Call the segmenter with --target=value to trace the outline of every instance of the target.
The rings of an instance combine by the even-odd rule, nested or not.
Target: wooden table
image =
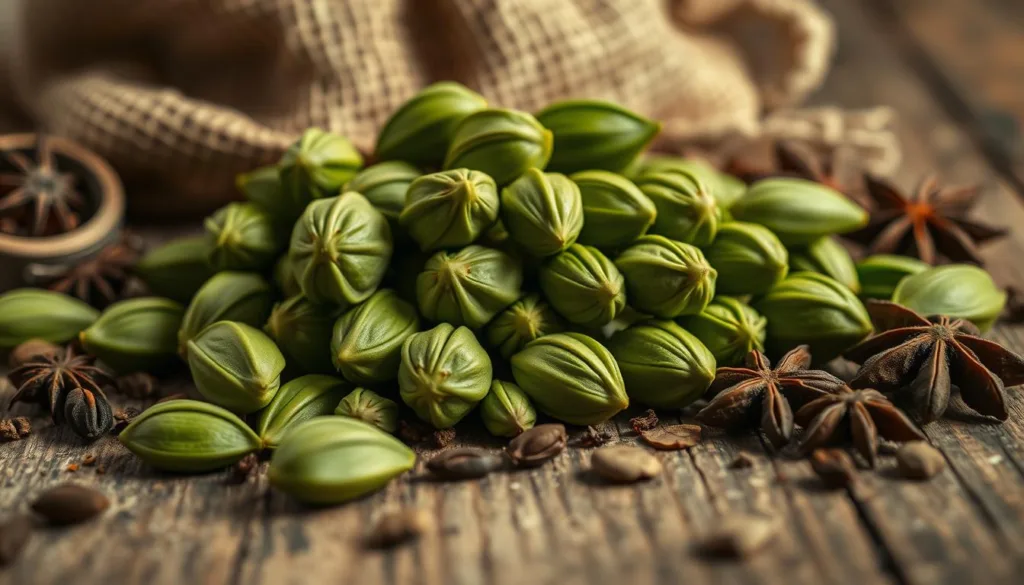
[[[589,450],[574,449],[538,470],[495,474],[481,482],[435,483],[417,479],[417,472],[359,503],[323,510],[307,510],[268,488],[265,477],[230,486],[224,472],[197,477],[167,476],[149,471],[110,438],[85,448],[68,432],[43,427],[26,440],[0,446],[0,512],[20,508],[44,487],[69,480],[97,485],[112,497],[113,509],[99,520],[73,529],[42,529],[16,564],[0,572],[0,584],[211,583],[481,584],[760,583],[814,584],[823,583],[995,584],[1024,582],[1024,401],[1018,388],[1012,392],[1011,419],[1001,426],[944,421],[926,427],[929,438],[948,458],[949,468],[931,482],[913,483],[896,478],[890,457],[874,472],[862,472],[853,488],[837,491],[822,490],[806,461],[767,457],[759,438],[714,436],[689,451],[661,454],[667,473],[646,485],[611,488],[588,479]],[[855,107],[888,104],[897,110],[906,159],[897,179],[908,186],[929,170],[938,170],[949,183],[981,182],[986,190],[977,215],[1008,227],[1024,226],[1024,148],[1017,121],[1024,117],[1024,8],[1018,0],[870,0],[863,2],[825,1],[836,18],[841,43],[834,70],[815,102]],[[693,555],[692,542],[732,512],[775,514],[783,526],[767,551],[745,562],[707,562]],[[423,506],[437,518],[437,529],[416,544],[385,552],[365,550],[359,542],[368,521],[384,506]],[[999,283],[1024,286],[1024,230],[1015,229],[1007,239],[985,250]],[[999,326],[992,336],[1024,351],[1024,327]],[[106,473],[85,466],[73,474],[65,469],[88,453],[96,454]],[[752,469],[731,469],[727,466],[742,449],[755,454]],[[607,426],[625,442],[636,441],[624,417]]]

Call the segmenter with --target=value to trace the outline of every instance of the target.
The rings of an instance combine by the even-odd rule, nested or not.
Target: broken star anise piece
[[[697,415],[698,421],[710,427],[734,429],[758,425],[772,447],[779,448],[791,439],[794,424],[792,409],[786,397],[791,397],[801,404],[844,384],[841,380],[823,371],[806,369],[812,361],[807,345],[802,345],[785,354],[774,369],[764,354],[754,349],[747,355],[745,368],[722,367],[717,369],[716,376],[709,389],[709,395],[717,394]]]
[[[808,403],[798,410],[795,416],[796,422],[805,429],[798,446],[801,453],[808,454],[823,446],[851,441],[855,449],[872,468],[877,463],[878,437],[897,442],[927,439],[901,411],[879,392],[873,389],[853,390],[846,386],[841,386]]]
[[[979,193],[977,186],[941,190],[934,177],[927,177],[912,195],[906,196],[892,185],[875,177],[865,176],[867,194],[873,204],[868,226],[846,236],[868,246],[868,254],[902,254],[917,257],[929,264],[936,264],[942,256],[954,262],[982,263],[978,250],[979,244],[1006,234],[1006,230],[969,220],[967,216]]]
[[[142,253],[143,245],[140,238],[132,234],[125,234],[118,242],[108,245],[94,256],[74,265],[46,267],[38,269],[48,271],[38,275],[41,283],[50,290],[74,296],[99,308],[103,308],[126,297],[131,285],[132,272]]]
[[[48,408],[54,422],[58,424],[64,420],[66,402],[70,392],[75,389],[81,389],[106,400],[101,386],[111,383],[111,377],[105,370],[95,365],[93,357],[76,353],[72,346],[51,355],[37,355],[28,362],[11,371],[8,376],[17,389],[12,398],[12,402],[24,401],[38,403]]]
[[[1,150],[0,155],[15,172],[6,172],[0,169],[0,187],[7,191],[0,196],[0,214],[19,223],[16,233],[33,236],[45,236],[68,232],[80,226],[87,209],[87,199],[75,189],[75,174],[57,169],[57,160],[46,137],[40,136],[37,143],[35,161],[23,153],[12,150]]]
[[[977,327],[967,320],[941,316],[925,317],[903,306],[887,301],[868,300],[866,307],[877,333],[846,352],[845,357],[863,366],[850,384],[853,388],[873,388],[893,396],[921,425],[941,418],[948,405],[952,386],[959,388],[963,402],[979,414],[1003,421],[1008,417],[1005,387],[1024,383],[1024,358],[996,343],[982,338]]]

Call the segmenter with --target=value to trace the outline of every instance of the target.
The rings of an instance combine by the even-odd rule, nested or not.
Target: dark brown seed
[[[92,454],[88,454],[81,460],[81,465],[86,466],[94,466],[97,460],[96,456]]]
[[[134,398],[147,398],[151,397],[159,391],[159,380],[154,376],[145,372],[137,372],[117,378],[115,382],[118,391],[127,396]]]
[[[480,449],[468,448],[459,448],[440,452],[429,460],[425,466],[438,478],[456,480],[481,478],[501,468],[503,464],[502,458]]]
[[[0,420],[0,442],[12,441],[19,440],[29,435],[31,431],[31,424],[27,417],[16,417],[14,418]]]
[[[417,508],[386,511],[382,513],[373,525],[366,538],[366,545],[375,548],[385,548],[395,546],[416,539],[433,528],[434,522],[430,514],[425,510]]]
[[[753,467],[755,463],[754,457],[749,453],[744,451],[739,453],[733,461],[727,466],[731,469],[747,469]]]
[[[701,429],[700,425],[684,424],[657,427],[649,431],[641,431],[641,439],[649,445],[659,450],[679,450],[686,449],[695,445],[701,441]]]
[[[239,484],[244,483],[251,477],[256,475],[259,468],[259,457],[254,453],[250,453],[237,462],[233,465],[228,479],[229,483]]]
[[[438,449],[442,449],[450,445],[456,439],[456,431],[452,428],[447,429],[441,429],[433,432],[432,437],[434,447]]]
[[[915,441],[903,445],[896,451],[896,458],[900,474],[907,479],[925,480],[930,479],[942,471],[946,467],[946,462],[942,453],[924,441]]]
[[[613,433],[606,429],[599,430],[593,426],[587,426],[585,430],[574,438],[572,442],[576,446],[587,448],[598,447],[606,444],[614,439]]]
[[[600,448],[594,452],[591,459],[591,467],[594,472],[608,481],[626,483],[653,478],[660,474],[662,470],[661,462],[654,456],[646,450],[636,447],[621,445]]]
[[[723,558],[741,558],[749,556],[759,551],[773,539],[778,529],[777,523],[774,519],[760,515],[735,515],[724,519],[715,530],[698,543],[698,551],[705,556]]]
[[[397,435],[402,441],[410,445],[416,445],[424,441],[427,437],[433,434],[424,424],[417,421],[410,422],[405,420],[399,420],[398,432]]]
[[[826,487],[834,489],[844,488],[851,484],[856,478],[856,468],[852,459],[845,451],[838,449],[817,449],[811,455],[810,459],[812,469],[822,481]]]
[[[65,402],[64,413],[64,419],[72,430],[81,437],[87,440],[93,440],[104,434],[113,428],[114,420],[110,406],[105,397],[90,390],[81,388],[74,388],[68,394]]]
[[[644,431],[648,431],[654,429],[657,425],[659,421],[658,417],[653,409],[648,409],[644,415],[636,417],[630,419],[630,424],[634,431],[639,434]]]
[[[567,443],[567,437],[564,425],[555,423],[538,425],[525,431],[510,441],[506,451],[513,463],[520,467],[537,467],[559,455],[565,448]]]
[[[60,347],[41,339],[31,339],[15,347],[11,352],[9,356],[9,365],[11,369],[17,368],[29,362],[33,358],[39,356],[45,356],[50,357],[62,351]]]
[[[100,514],[109,507],[109,501],[105,495],[97,490],[76,484],[68,483],[51,488],[41,494],[31,506],[36,513],[42,516],[49,522],[56,525],[69,525],[84,522]]]
[[[11,564],[16,560],[31,538],[34,528],[34,524],[31,516],[20,514],[4,519],[0,524],[0,567]]]

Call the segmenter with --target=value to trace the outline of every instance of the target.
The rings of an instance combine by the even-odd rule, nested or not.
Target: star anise
[[[87,207],[86,198],[75,189],[75,174],[57,169],[57,160],[45,137],[40,136],[37,143],[35,162],[22,153],[12,150],[0,150],[0,156],[8,162],[15,172],[0,172],[0,188],[10,189],[0,197],[0,214],[27,224],[21,226],[18,231],[33,236],[44,236],[71,231],[79,226]]]
[[[846,352],[846,358],[864,365],[850,384],[853,388],[874,388],[882,392],[893,394],[898,403],[906,403],[909,414],[922,424],[937,420],[947,409],[952,385],[958,387],[963,402],[979,414],[1005,420],[1008,416],[1005,387],[1024,383],[1024,358],[996,343],[982,338],[977,327],[969,321],[940,315],[927,318],[905,307],[886,301],[869,300],[866,306],[877,333]]]
[[[801,453],[808,454],[820,447],[852,441],[854,448],[872,468],[877,463],[878,437],[897,442],[903,442],[927,439],[907,417],[881,393],[873,389],[853,390],[843,385],[808,403],[798,410],[795,416],[796,422],[805,429],[798,446]]]
[[[45,287],[56,292],[72,295],[99,308],[103,308],[126,297],[132,284],[132,272],[141,255],[143,245],[140,238],[132,234],[125,234],[118,242],[108,245],[94,256],[74,265],[38,267],[36,276]]]
[[[798,400],[809,400],[830,389],[844,385],[841,380],[823,371],[806,369],[812,361],[807,345],[796,348],[783,356],[774,369],[764,354],[754,349],[747,355],[745,368],[722,367],[717,369],[715,379],[709,389],[709,394],[718,394],[697,415],[697,420],[708,426],[722,428],[736,428],[757,425],[772,446],[777,448],[787,443],[791,438],[794,424],[792,409],[786,397],[791,395]]]
[[[865,176],[868,197],[873,201],[873,208],[868,225],[860,230],[847,236],[866,245],[870,254],[888,253],[915,256],[930,265],[940,261],[940,255],[954,262],[982,263],[978,249],[979,244],[1006,234],[1006,230],[967,219],[967,215],[980,193],[977,187],[941,189],[933,176],[926,178],[912,195],[906,196],[892,185],[877,178]]]
[[[111,382],[111,376],[103,369],[93,364],[96,358],[83,354],[76,353],[73,347],[68,347],[64,351],[36,356],[27,363],[11,371],[7,376],[17,389],[12,398],[12,402],[24,401],[37,403],[47,407],[54,422],[58,424],[63,421],[65,406],[69,393],[75,389],[81,389],[105,399],[102,386]]]

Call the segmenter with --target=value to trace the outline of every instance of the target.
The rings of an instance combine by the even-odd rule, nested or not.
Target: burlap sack
[[[371,152],[377,130],[398,105],[425,84],[441,79],[458,79],[500,105],[534,111],[554,100],[572,97],[608,98],[664,122],[664,145],[695,139],[758,134],[766,111],[799,103],[824,77],[834,38],[830,20],[808,0],[89,0],[22,0],[11,60],[18,98],[43,129],[78,140],[111,161],[129,185],[134,212],[181,215],[206,211],[235,196],[232,179],[239,172],[274,161],[302,129],[315,125],[346,135],[363,150]]]

